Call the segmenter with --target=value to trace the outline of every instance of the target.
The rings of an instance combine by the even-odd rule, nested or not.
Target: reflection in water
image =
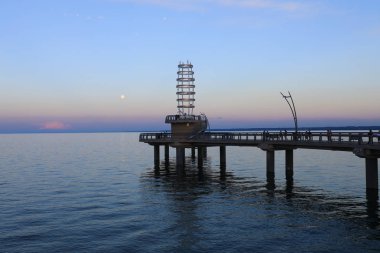
[[[271,175],[267,177],[267,182],[266,187],[268,191],[268,195],[269,193],[274,194],[274,191],[276,187],[275,183],[275,179],[274,175]]]
[[[170,204],[168,205],[171,212],[171,222],[174,223],[173,228],[176,232],[174,236],[177,237],[178,248],[183,249],[189,249],[203,238],[199,237],[202,233],[201,228],[198,224],[201,223],[201,217],[198,216],[198,205],[197,201],[201,196],[209,193],[208,185],[213,179],[211,175],[209,167],[197,168],[196,163],[194,159],[186,159],[187,169],[179,173],[175,165],[175,161],[171,160],[161,163],[161,166],[154,169],[154,177],[162,182],[158,189],[156,184],[154,185],[153,190],[164,190],[167,194]],[[151,172],[149,171],[147,176],[151,176]]]
[[[378,202],[378,190],[369,189],[368,188],[366,192],[367,200],[367,208],[368,222],[368,226],[373,229],[379,226],[379,222],[378,211],[379,207]]]
[[[159,189],[153,187],[155,191],[164,191],[172,202],[173,212],[177,214],[177,226],[183,226],[186,240],[182,244],[190,243],[198,238],[192,238],[200,227],[195,224],[199,222],[197,200],[204,195],[212,195],[216,194],[223,198],[232,199],[239,198],[248,201],[263,201],[263,199],[270,202],[264,204],[269,204],[276,203],[282,208],[291,206],[293,212],[311,212],[320,215],[327,215],[337,219],[351,219],[355,222],[359,222],[365,218],[368,228],[375,229],[379,227],[378,206],[377,192],[367,192],[367,200],[366,205],[353,198],[337,196],[330,196],[328,193],[324,194],[319,191],[310,189],[303,187],[295,186],[293,180],[287,180],[284,187],[276,186],[275,177],[268,177],[266,182],[259,181],[253,178],[236,177],[224,167],[218,168],[221,170],[216,170],[206,161],[203,168],[198,168],[195,160],[187,157],[185,173],[177,174],[175,167],[175,161],[171,160],[161,163],[160,166],[153,171],[149,171],[141,178],[149,182],[149,178],[153,177],[160,180],[161,184]]]
[[[286,197],[287,199],[291,199],[293,195],[293,178],[291,179],[286,181],[286,187],[285,191],[286,193]]]

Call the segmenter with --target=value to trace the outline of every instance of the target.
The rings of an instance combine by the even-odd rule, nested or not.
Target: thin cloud
[[[66,130],[71,128],[71,126],[62,122],[58,121],[50,121],[43,123],[41,127],[40,126],[40,130]]]
[[[204,11],[205,9],[204,7],[204,3],[209,1],[188,0],[136,0],[112,0],[110,1],[119,2],[133,3],[136,4],[153,5],[160,6],[172,9],[190,11]]]
[[[195,10],[206,10],[213,6],[224,6],[241,8],[262,9],[271,9],[284,11],[289,12],[293,12],[305,9],[306,5],[295,1],[271,0],[202,0],[204,1],[198,0],[139,0],[112,0],[119,2],[127,2],[137,4],[144,4],[161,6],[175,9],[188,10],[192,11]]]
[[[214,0],[219,4],[246,8],[263,9],[273,9],[285,11],[296,11],[304,9],[304,5],[297,2],[291,1],[284,1],[264,0]]]

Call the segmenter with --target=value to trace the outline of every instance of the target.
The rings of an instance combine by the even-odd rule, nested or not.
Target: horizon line
[[[144,129],[138,130],[70,130],[66,129],[56,130],[48,130],[40,129],[42,130],[18,131],[14,131],[0,132],[0,134],[54,134],[75,133],[79,133],[77,134],[84,133],[131,133],[154,132],[167,132],[171,130],[167,129],[145,130]],[[298,130],[347,130],[380,130],[380,125],[357,126],[347,125],[345,126],[332,126],[310,127],[299,127]],[[252,131],[275,130],[282,130],[293,131],[296,129],[293,127],[243,127],[239,128],[212,128],[207,131]]]

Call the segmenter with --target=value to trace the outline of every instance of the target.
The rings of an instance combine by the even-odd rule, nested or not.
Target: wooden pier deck
[[[140,133],[139,142],[147,143],[154,146],[154,157],[155,165],[159,164],[159,150],[160,146],[165,146],[165,159],[168,159],[168,154],[169,146],[176,148],[176,157],[177,167],[180,169],[184,167],[184,148],[191,148],[193,151],[198,148],[198,166],[202,166],[203,161],[201,153],[208,147],[220,146],[220,158],[221,170],[226,163],[226,146],[242,146],[257,147],[267,152],[267,177],[274,177],[274,156],[276,150],[285,150],[286,168],[287,179],[293,178],[293,150],[298,149],[310,149],[353,152],[357,156],[365,159],[366,175],[366,185],[367,189],[374,189],[378,190],[378,159],[380,156],[380,132],[340,132],[334,131],[314,132],[306,131],[294,133],[285,131],[275,132],[262,131],[264,132],[205,132],[185,138],[174,138],[171,133],[164,132],[152,133]]]

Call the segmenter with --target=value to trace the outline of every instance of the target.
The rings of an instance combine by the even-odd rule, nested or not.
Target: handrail
[[[313,132],[309,131],[301,132],[290,132],[286,131],[274,132],[262,131],[264,132],[203,132],[188,139],[192,141],[201,140],[230,140],[236,142],[242,143],[250,141],[263,142],[292,142],[296,141],[302,143],[314,142],[339,143],[348,143],[363,144],[380,145],[380,132],[334,132],[330,131],[324,132]],[[163,132],[157,133],[140,133],[140,141],[155,141],[164,140],[169,141],[177,139],[171,135],[173,133]]]
[[[206,120],[206,117],[203,115],[167,115],[165,121],[165,122],[172,121],[190,120],[202,121]]]

